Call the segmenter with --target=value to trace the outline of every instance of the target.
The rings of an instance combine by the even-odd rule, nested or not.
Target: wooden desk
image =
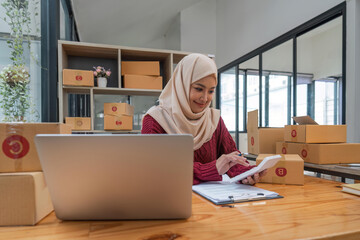
[[[270,200],[235,204],[233,208],[217,206],[193,193],[193,216],[187,220],[120,221],[60,221],[52,213],[35,226],[29,227],[0,227],[0,239],[129,239],[243,239],[322,239],[360,239],[360,197],[342,192],[339,183],[313,177],[305,176],[305,186],[260,184],[256,186],[277,192],[285,198]]]

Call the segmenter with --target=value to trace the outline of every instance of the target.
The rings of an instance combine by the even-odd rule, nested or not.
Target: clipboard
[[[210,201],[216,205],[220,205],[227,204],[244,202],[264,200],[282,198],[278,193],[247,185],[235,183],[211,182],[206,182],[198,185],[194,185],[192,188],[193,192],[194,192],[205,198]]]

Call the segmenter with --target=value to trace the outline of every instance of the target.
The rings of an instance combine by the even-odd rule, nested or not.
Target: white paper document
[[[230,184],[222,182],[207,182],[192,186],[193,191],[204,197],[212,202],[216,204],[227,204],[231,203],[251,201],[277,198],[281,198],[278,193],[266,190],[248,185],[240,184],[235,184],[237,183]]]
[[[266,169],[273,167],[281,158],[281,156],[279,155],[275,155],[271,156],[265,157],[263,161],[257,166],[249,170],[230,179],[230,180],[227,181],[231,183],[237,182],[255,174],[256,173],[258,173]]]

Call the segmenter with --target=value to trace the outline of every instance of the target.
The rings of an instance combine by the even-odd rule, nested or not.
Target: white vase
[[[107,78],[103,77],[98,77],[97,80],[98,87],[103,87],[104,89],[107,85]]]

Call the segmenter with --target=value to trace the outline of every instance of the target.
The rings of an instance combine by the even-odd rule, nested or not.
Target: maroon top
[[[211,181],[221,181],[222,179],[217,170],[216,165],[216,160],[223,154],[228,154],[235,151],[238,151],[234,141],[227,129],[221,117],[220,118],[218,125],[212,137],[209,141],[205,143],[198,149],[194,151],[193,185],[198,184],[202,182]],[[143,120],[143,123],[141,133],[144,134],[166,134],[165,131],[155,119],[149,115],[146,115]],[[231,167],[227,173],[229,177],[233,177],[238,175],[252,168],[253,166],[246,167],[238,164]]]

